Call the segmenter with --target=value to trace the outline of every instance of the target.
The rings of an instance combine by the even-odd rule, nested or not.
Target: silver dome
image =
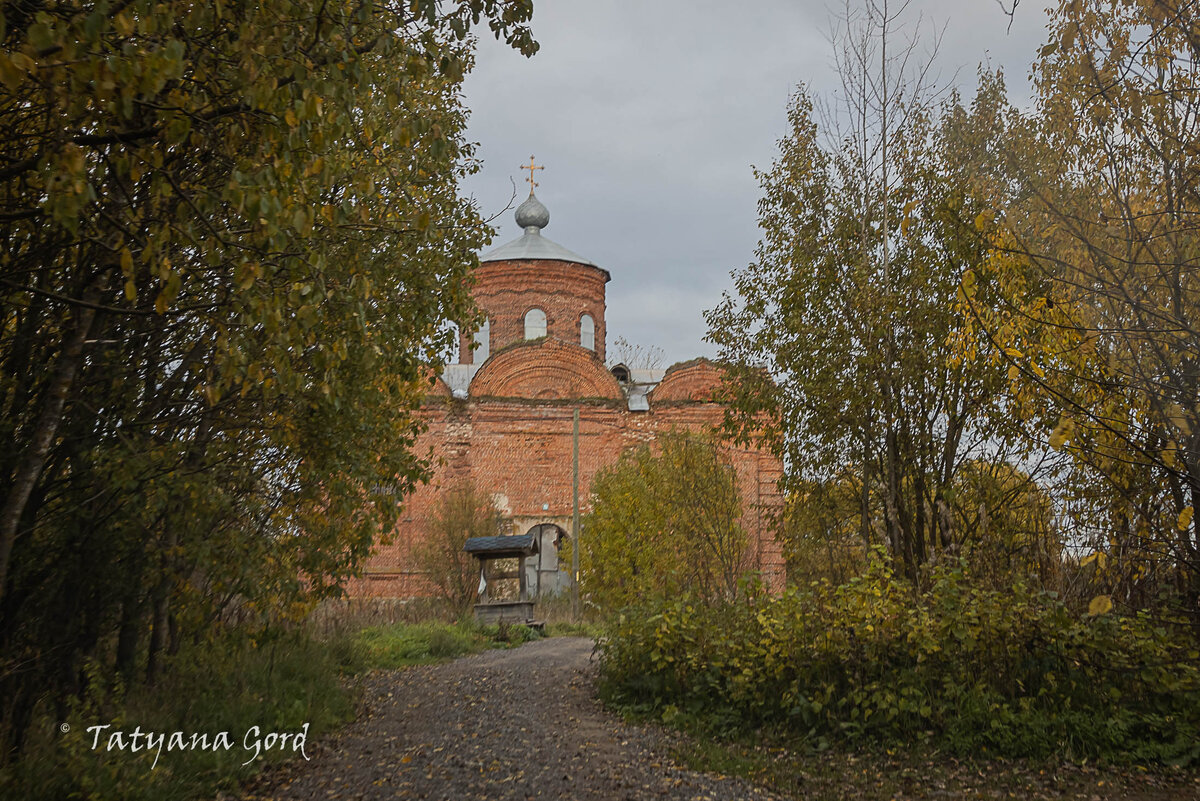
[[[532,227],[539,230],[547,226],[550,219],[550,214],[548,210],[536,197],[531,190],[530,196],[516,209],[515,218],[518,226],[527,231]]]

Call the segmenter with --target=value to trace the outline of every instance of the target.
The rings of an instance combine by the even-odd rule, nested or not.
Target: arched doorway
[[[562,564],[559,557],[561,549],[566,547],[569,537],[565,530],[553,523],[542,523],[532,526],[526,533],[534,536],[539,546],[538,555],[528,560],[526,564],[526,583],[535,598],[558,595],[567,591],[570,586],[570,576],[569,565]]]

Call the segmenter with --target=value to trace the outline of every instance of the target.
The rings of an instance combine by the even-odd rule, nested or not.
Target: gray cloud
[[[607,317],[609,337],[663,348],[666,364],[714,352],[704,341],[703,311],[714,306],[731,283],[728,273],[749,263],[757,238],[758,187],[750,166],[769,167],[786,127],[786,103],[798,83],[824,94],[836,88],[827,4],[810,0],[749,0],[743,5],[682,0],[535,0],[534,30],[542,50],[528,61],[482,33],[476,68],[465,84],[466,103],[473,112],[467,136],[478,143],[484,169],[464,184],[486,215],[500,212],[516,188],[518,203],[529,190],[518,167],[532,152],[546,169],[538,174],[538,195],[553,214],[545,235],[610,270]],[[1045,1],[1024,0],[1009,34],[1008,20],[994,0],[913,0],[911,17],[925,16],[927,32],[944,27],[938,62],[941,75],[970,91],[980,62],[1005,69],[1015,102],[1029,103],[1028,68],[1044,38]],[[497,245],[520,235],[509,211],[497,218]]]

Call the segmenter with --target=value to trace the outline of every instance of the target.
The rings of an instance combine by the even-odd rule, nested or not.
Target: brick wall
[[[580,499],[583,512],[590,509],[589,487],[597,471],[615,462],[626,448],[655,440],[660,432],[676,428],[695,430],[710,429],[721,421],[724,408],[713,402],[674,402],[643,412],[629,412],[623,399],[572,400],[474,397],[463,401],[432,397],[423,412],[429,427],[417,442],[418,453],[429,453],[438,464],[433,481],[405,500],[402,519],[389,544],[379,546],[367,566],[366,577],[350,587],[352,595],[404,596],[428,592],[412,562],[412,545],[426,533],[426,520],[441,491],[466,476],[492,494],[505,516],[521,523],[522,533],[537,522],[563,523],[572,513],[572,421],[574,409],[580,409]],[[766,519],[782,505],[776,486],[782,467],[771,455],[753,448],[728,447],[726,453],[736,470],[744,508],[743,523],[750,536],[752,562],[772,587],[780,588],[785,580],[781,548],[771,535]]]

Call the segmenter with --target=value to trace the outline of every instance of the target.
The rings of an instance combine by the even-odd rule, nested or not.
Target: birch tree
[[[1004,369],[977,358],[964,358],[956,343],[965,333],[954,303],[962,270],[983,258],[987,249],[979,236],[965,233],[961,223],[990,208],[1006,185],[1000,153],[1011,118],[1000,76],[982,73],[979,91],[969,108],[956,93],[937,103],[928,60],[920,60],[913,36],[896,45],[902,6],[869,3],[859,17],[847,12],[837,40],[843,92],[817,109],[802,87],[789,108],[790,130],[771,169],[757,173],[764,192],[759,207],[762,238],[752,265],[734,274],[735,291],[708,315],[709,337],[735,367],[732,428],[745,436],[761,427],[789,468],[797,489],[811,492],[811,482],[848,481],[860,488],[858,527],[863,543],[884,542],[907,577],[918,578],[922,564],[978,535],[978,526],[955,512],[956,479],[966,464],[985,459],[1000,469],[1019,454],[1005,451]]]
[[[1022,202],[998,209],[995,224],[982,225],[996,251],[964,285],[964,313],[979,324],[1015,370],[1014,403],[1033,440],[1064,453],[1075,471],[1062,497],[1078,540],[1101,558],[1113,598],[1134,605],[1156,603],[1164,587],[1173,587],[1187,612],[1200,622],[1200,537],[1194,515],[1200,496],[1200,235],[1195,221],[1200,208],[1200,165],[1195,144],[1200,138],[1200,6],[1185,0],[1138,0],[1120,3],[1068,0],[1052,9],[1050,35],[1034,67],[1039,104],[1013,172],[1024,191]]]

